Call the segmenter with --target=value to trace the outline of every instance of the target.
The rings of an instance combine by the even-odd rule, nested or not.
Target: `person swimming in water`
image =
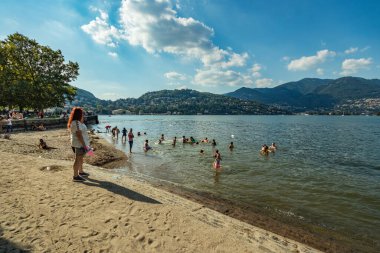
[[[146,152],[152,149],[149,145],[148,142],[148,140],[145,140],[143,150],[144,148],[144,152]]]
[[[160,140],[163,141],[165,140],[164,135],[165,134],[161,134]]]
[[[190,140],[191,143],[195,143],[196,142],[194,138],[193,138],[191,135]]]
[[[234,145],[232,141],[229,146],[229,149],[232,150],[234,149]]]
[[[209,141],[207,137],[205,137],[205,139],[200,142],[206,143],[209,143]]]
[[[275,152],[277,149],[277,145],[273,142],[271,146],[269,148],[270,151]]]
[[[199,153],[202,155],[204,154],[204,150],[202,148]]]
[[[214,147],[217,145],[215,139],[213,139],[211,145]]]
[[[220,155],[219,150],[216,150],[214,155],[215,159],[213,165],[214,169],[219,169],[221,166],[221,159],[222,161],[221,154]]]
[[[269,149],[267,145],[265,144],[263,144],[260,152],[262,155],[268,155],[269,153]]]

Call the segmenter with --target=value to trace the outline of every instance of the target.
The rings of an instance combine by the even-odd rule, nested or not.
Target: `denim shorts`
[[[72,147],[73,152],[77,155],[80,156],[84,155],[86,153],[84,148],[83,147],[77,148],[79,147]]]

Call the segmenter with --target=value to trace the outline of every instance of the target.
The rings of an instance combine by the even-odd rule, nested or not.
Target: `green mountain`
[[[231,97],[187,89],[179,90],[164,90],[146,93],[137,99],[133,98],[119,99],[115,101],[107,101],[99,99],[89,92],[79,89],[76,98],[73,104],[77,104],[100,113],[110,114],[114,110],[119,109],[123,109],[133,114],[185,114],[189,115],[200,114],[212,114],[216,115],[233,114],[248,114],[252,115],[273,114],[286,114],[287,112],[276,107],[262,104],[255,101],[244,100]]]
[[[233,92],[221,95],[186,89],[182,90],[164,90],[146,93],[138,98],[119,99],[115,101],[97,99],[92,93],[81,89],[77,89],[77,96],[71,105],[77,105],[101,114],[111,114],[113,110],[121,109],[132,114],[215,114],[219,115],[224,114],[285,114],[289,112],[309,112],[324,113],[331,112],[339,114],[346,114],[375,113],[380,112],[380,79],[371,80],[357,77],[344,77],[337,79],[327,79],[307,78],[294,82],[288,82],[273,88],[241,88]]]
[[[242,88],[230,93],[224,94],[236,98],[252,100],[263,103],[284,108],[297,112],[312,110],[318,111],[331,110],[341,107],[343,105],[355,104],[363,110],[377,110],[377,102],[371,102],[369,106],[364,105],[363,102],[366,99],[380,99],[380,79],[374,79],[370,80],[356,77],[344,77],[337,79],[327,79],[307,78],[294,82],[286,83],[273,88],[253,88]]]
[[[320,86],[316,88],[314,92],[318,94],[323,94],[331,96],[339,100],[351,99],[374,98],[380,98],[380,79],[372,79],[370,80],[362,78],[354,77],[344,77],[332,81],[325,85]]]

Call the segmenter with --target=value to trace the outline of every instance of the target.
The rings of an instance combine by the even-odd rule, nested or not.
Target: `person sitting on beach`
[[[146,152],[152,149],[149,145],[148,142],[148,140],[145,140],[143,150],[144,148],[144,152]]]
[[[207,137],[205,139],[200,142],[206,143],[209,143],[209,141]]]
[[[41,131],[45,131],[46,129],[42,123],[37,127],[37,129],[35,130]]]
[[[275,143],[273,142],[271,146],[269,148],[270,151],[275,152],[277,149],[277,147]]]
[[[269,153],[269,149],[267,145],[265,144],[263,144],[261,149],[260,153],[264,155],[268,155]]]
[[[214,155],[215,159],[215,160],[213,164],[214,169],[218,169],[222,166],[220,164],[222,159],[221,157],[221,153],[220,155],[219,150],[216,150]]]
[[[234,149],[234,145],[232,141],[229,146],[229,149],[232,150]]]
[[[212,146],[215,147],[217,145],[215,139],[213,139],[212,142]]]
[[[165,140],[164,135],[165,134],[161,134],[160,140],[163,141]]]
[[[176,135],[173,140],[172,146],[175,147],[176,145],[177,140]]]
[[[40,139],[39,141],[39,145],[38,145],[40,149],[48,149],[48,147],[46,143],[43,139]]]

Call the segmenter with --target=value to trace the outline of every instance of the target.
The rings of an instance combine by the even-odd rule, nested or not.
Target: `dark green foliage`
[[[30,39],[23,35],[16,33],[7,37],[0,45],[0,106],[27,108],[40,109],[56,106],[63,106],[66,100],[72,100],[75,95],[75,88],[69,84],[69,83],[77,78],[79,69],[79,65],[70,61],[65,64],[64,58],[60,50],[53,50],[49,47],[40,45],[34,40]]]

